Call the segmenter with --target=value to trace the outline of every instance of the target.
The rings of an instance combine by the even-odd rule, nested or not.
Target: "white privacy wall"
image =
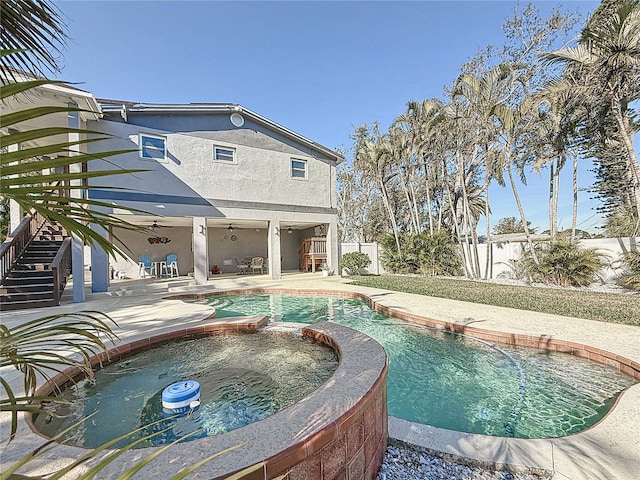
[[[624,252],[639,250],[640,242],[640,237],[630,237],[626,238],[582,239],[579,244],[582,248],[594,249],[606,256],[608,265],[600,274],[605,281],[609,281],[621,274],[621,257]],[[495,279],[502,278],[510,278],[514,275],[510,265],[511,261],[519,258],[524,244],[516,242],[493,243],[493,265],[491,278]],[[381,261],[383,251],[381,246],[376,243],[341,243],[340,248],[340,259],[346,253],[357,251],[368,254],[373,263],[366,271],[371,274],[380,274],[385,273]],[[479,244],[478,250],[481,269],[484,275],[488,244]]]

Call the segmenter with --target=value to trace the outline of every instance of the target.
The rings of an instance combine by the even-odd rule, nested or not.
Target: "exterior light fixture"
[[[234,230],[231,224],[229,224],[229,227],[228,225],[227,229],[231,234]]]
[[[287,228],[287,233],[290,234],[294,233],[293,232],[292,228],[290,227]]]
[[[200,225],[200,232],[202,235],[206,235],[206,229],[205,225]]]

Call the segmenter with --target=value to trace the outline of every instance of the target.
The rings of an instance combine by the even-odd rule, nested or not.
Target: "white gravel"
[[[548,477],[532,473],[511,472],[506,470],[488,469],[456,462],[451,456],[434,453],[426,449],[390,439],[385,454],[382,465],[378,473],[377,480],[452,480],[456,479],[473,480],[540,480]]]

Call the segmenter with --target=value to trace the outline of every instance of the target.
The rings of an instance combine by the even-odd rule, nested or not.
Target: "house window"
[[[307,160],[291,159],[291,177],[299,179],[307,179]]]
[[[236,163],[235,148],[221,147],[214,147],[214,160],[217,161],[231,163]]]
[[[165,137],[154,136],[145,134],[139,134],[139,149],[141,158],[149,159],[164,160],[166,156],[166,141]]]

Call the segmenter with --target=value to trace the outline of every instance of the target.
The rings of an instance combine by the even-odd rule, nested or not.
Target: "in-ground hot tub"
[[[375,478],[382,460],[387,440],[386,380],[387,364],[386,354],[379,344],[362,333],[331,323],[323,323],[300,330],[303,337],[314,339],[332,348],[340,358],[340,364],[331,377],[318,388],[298,402],[263,419],[228,432],[175,445],[141,472],[144,478],[155,476],[166,477],[215,453],[232,447],[241,446],[207,463],[198,470],[202,478],[220,478],[257,463],[259,469],[246,478],[272,478],[288,473],[291,480],[298,478],[340,478],[348,472],[351,478]],[[110,352],[112,358],[150,348],[155,343],[172,338],[219,333],[230,326],[218,323],[191,331],[185,330],[162,335]],[[128,468],[140,455],[133,452],[125,452],[117,466],[112,464],[104,471],[103,478],[114,477]],[[40,390],[53,391],[53,385],[48,384]],[[234,329],[243,323],[238,319],[233,320]],[[77,449],[77,458],[85,452],[81,449]],[[111,408],[122,408],[119,404]],[[150,453],[155,447],[148,447]]]

